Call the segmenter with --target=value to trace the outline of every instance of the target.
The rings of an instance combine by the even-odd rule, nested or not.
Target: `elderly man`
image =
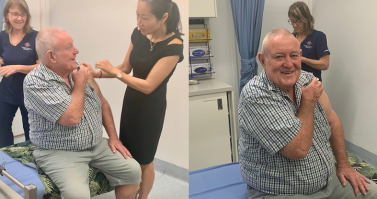
[[[47,28],[39,32],[36,39],[36,48],[41,64],[29,73],[26,77],[24,83],[25,106],[29,112],[30,136],[32,143],[38,147],[33,154],[37,164],[53,181],[59,189],[63,198],[72,199],[90,198],[88,174],[89,165],[98,168],[103,171],[112,186],[115,186],[115,192],[116,198],[134,198],[141,178],[140,166],[118,139],[116,132],[110,107],[90,73],[85,67],[78,67],[75,59],[79,51],[74,47],[72,37],[66,32],[58,28]],[[109,139],[102,138],[102,124],[108,133]]]
[[[241,136],[239,142],[239,151],[241,170],[244,181],[248,184],[248,198],[295,198],[299,199],[308,198],[331,198],[335,199],[348,198],[377,198],[377,186],[355,170],[349,165],[345,149],[344,137],[341,122],[331,106],[328,97],[324,91],[321,83],[311,74],[301,70],[301,53],[300,46],[296,38],[287,30],[281,28],[273,30],[267,34],[263,41],[262,50],[258,57],[264,69],[261,74],[249,81],[242,91],[240,98],[239,111],[239,124],[241,131]],[[337,163],[334,162],[333,151]]]

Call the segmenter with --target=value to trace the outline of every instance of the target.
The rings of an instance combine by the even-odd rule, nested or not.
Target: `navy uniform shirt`
[[[8,65],[35,65],[38,58],[35,48],[35,42],[36,36],[38,32],[34,31],[30,33],[25,35],[21,42],[15,46],[12,45],[9,40],[9,35],[3,30],[0,34],[0,55],[3,59],[5,68]],[[11,104],[20,105],[24,105],[23,86],[23,81],[26,75],[22,73],[15,73],[8,77],[4,77],[0,83],[0,100]]]
[[[300,47],[302,50],[302,56],[306,58],[317,60],[318,60],[323,56],[330,53],[329,48],[328,50],[326,35],[322,32],[321,31],[313,30],[312,34],[308,35],[303,42],[302,41]],[[319,78],[320,81],[322,81],[321,74],[321,70],[316,69],[304,63],[302,63],[302,70],[312,73],[315,77]]]

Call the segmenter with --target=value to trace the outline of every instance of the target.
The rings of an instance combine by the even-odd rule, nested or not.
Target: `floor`
[[[155,182],[151,192],[148,198],[149,199],[188,199],[188,183],[163,173],[156,171],[155,174]],[[92,199],[115,199],[115,196],[113,191],[108,193],[93,197]]]

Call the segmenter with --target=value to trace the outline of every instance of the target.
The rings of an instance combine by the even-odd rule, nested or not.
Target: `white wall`
[[[376,78],[377,70],[376,41],[374,40],[377,29],[375,23],[377,20],[377,13],[374,11],[377,6],[377,1],[371,0],[362,1],[346,0],[333,0],[331,1],[319,0],[312,1],[312,5],[313,15],[315,19],[315,28],[324,32],[327,36],[330,53],[330,69],[323,75],[324,87],[328,94],[334,110],[336,111],[342,122],[346,139],[351,142],[377,155],[376,139],[377,141],[377,127],[376,123],[377,117],[377,83]]]
[[[103,59],[107,59],[114,65],[120,64],[123,60],[129,46],[131,34],[136,25],[136,10],[137,0],[115,0],[111,1],[95,0],[66,0],[64,1],[58,0],[45,1],[49,11],[49,19],[47,20],[50,26],[58,26],[70,33],[74,41],[74,44],[80,52],[77,56],[77,61],[90,63],[93,67],[96,61]],[[156,156],[156,158],[166,161],[184,168],[188,169],[188,93],[187,72],[186,68],[188,64],[187,57],[178,65],[176,70],[168,83],[167,108],[165,122]],[[112,109],[116,128],[119,130],[122,105],[126,85],[115,79],[101,79],[97,81],[101,88],[102,93],[109,102]],[[184,55],[188,55],[188,51],[186,47],[188,44],[188,1],[184,0],[176,0],[181,13],[184,36]]]

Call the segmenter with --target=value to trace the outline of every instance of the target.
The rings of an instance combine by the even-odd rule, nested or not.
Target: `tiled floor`
[[[152,190],[148,198],[149,199],[188,199],[188,183],[157,171],[155,173],[155,182]],[[111,192],[94,197],[91,199],[115,199],[115,196],[113,191]]]

